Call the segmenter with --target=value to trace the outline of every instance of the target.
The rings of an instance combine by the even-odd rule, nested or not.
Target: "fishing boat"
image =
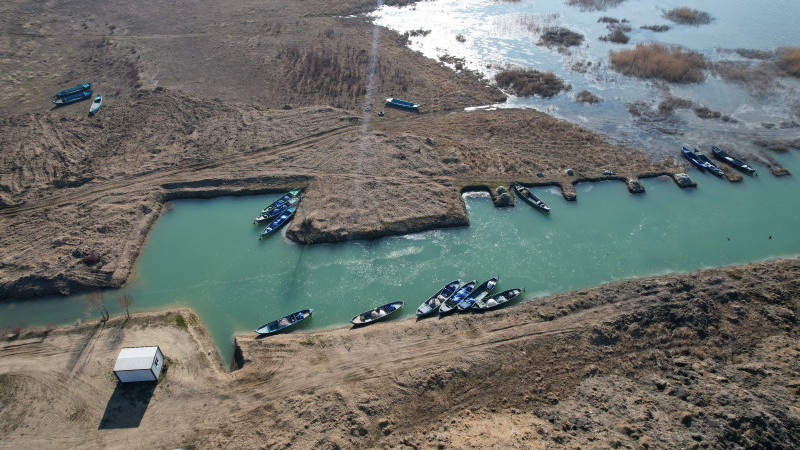
[[[529,204],[535,208],[545,213],[545,214],[549,214],[550,208],[539,198],[528,189],[519,183],[514,182],[512,186],[517,196],[521,198]]]
[[[706,168],[706,164],[699,159],[695,153],[683,146],[682,151],[685,158],[692,164],[698,168],[702,173]]]
[[[277,218],[261,231],[259,240],[267,236],[273,232],[279,229],[287,222],[291,219],[296,211],[296,207],[290,207]]]
[[[285,330],[298,324],[310,317],[313,313],[313,309],[304,309],[263,325],[255,330],[255,332],[262,336],[267,335],[275,334],[281,331]]]
[[[458,309],[463,311],[469,309],[476,301],[484,299],[493,290],[497,283],[498,279],[493,277],[472,290],[469,294],[457,304]]]
[[[474,288],[476,284],[476,280],[473,280],[463,285],[449,298],[442,303],[439,308],[439,314],[442,315],[447,313],[455,309],[460,302],[471,293]]]
[[[59,98],[67,97],[72,95],[78,93],[89,90],[93,83],[84,83],[65,90],[60,91],[55,94],[54,97]]]
[[[85,91],[58,98],[52,101],[57,106],[62,106],[74,103],[88,99],[93,95],[93,91],[89,90],[90,91]]]
[[[482,311],[494,309],[510,302],[519,297],[525,289],[509,289],[493,296],[477,301],[472,305],[471,309],[475,311]]]
[[[300,197],[292,197],[281,205],[274,208],[267,212],[262,212],[259,216],[255,218],[254,223],[260,223],[265,222],[271,220],[280,215],[284,212],[289,208],[298,204],[300,200]]]
[[[102,95],[98,94],[92,103],[90,107],[89,114],[91,116],[95,114],[100,108],[102,105]]]
[[[719,160],[728,164],[736,169],[748,174],[757,175],[755,169],[739,159],[734,157],[715,146],[712,146],[712,154]]]
[[[416,315],[420,317],[433,313],[440,307],[440,305],[454,294],[460,285],[460,280],[456,280],[446,285],[435,294],[423,303],[417,310]]]
[[[302,188],[297,188],[288,192],[281,197],[277,200],[263,209],[260,213],[266,213],[272,210],[281,206],[290,200],[291,198],[299,196],[300,192],[301,192]]]
[[[385,100],[388,105],[393,106],[400,108],[407,109],[419,112],[420,105],[415,103],[394,98],[388,96]]]
[[[369,310],[356,316],[350,321],[353,325],[366,325],[383,319],[396,312],[404,305],[404,301],[398,301],[390,303]]]
[[[714,175],[719,177],[723,177],[724,173],[721,169],[711,162],[709,158],[700,152],[696,152],[696,157],[706,165],[706,169]]]

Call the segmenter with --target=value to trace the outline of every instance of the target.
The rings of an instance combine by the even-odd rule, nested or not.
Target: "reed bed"
[[[702,55],[679,46],[664,45],[659,43],[639,43],[632,49],[626,49],[610,52],[610,64],[616,71],[626,75],[649,79],[659,79],[670,82],[685,83],[699,82],[705,79],[706,62]]]
[[[510,69],[498,73],[495,77],[497,84],[502,88],[507,89],[515,94],[523,97],[528,96],[538,95],[544,98],[550,98],[556,95],[562,91],[569,90],[570,86],[566,84],[552,72],[542,72],[531,69]]]
[[[800,77],[800,47],[790,47],[779,49],[778,54],[778,66],[788,74],[796,77]]]
[[[673,22],[680,24],[697,26],[710,23],[712,19],[708,13],[685,7],[679,7],[663,13],[664,17]]]

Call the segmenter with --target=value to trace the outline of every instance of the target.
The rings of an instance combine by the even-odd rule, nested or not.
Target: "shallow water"
[[[252,224],[252,216],[278,196],[266,196],[177,201],[153,226],[128,286],[105,294],[111,310],[116,311],[114,299],[126,293],[133,295],[135,311],[187,306],[197,313],[214,340],[224,360],[231,360],[233,333],[250,332],[265,322],[307,307],[316,311],[304,329],[340,326],[364,310],[394,300],[406,300],[401,318],[413,315],[417,307],[444,284],[455,279],[481,281],[499,275],[498,291],[518,287],[526,287],[526,300],[621,279],[727,265],[800,254],[800,180],[794,177],[775,178],[767,173],[756,178],[748,177],[741,183],[731,183],[692,171],[700,187],[681,191],[669,178],[645,179],[646,195],[630,195],[621,181],[577,185],[578,202],[566,202],[555,188],[534,190],[554,211],[547,217],[521,202],[516,208],[496,209],[488,198],[466,198],[471,226],[368,241],[308,246],[295,245],[282,235],[258,242],[259,228]],[[84,295],[0,302],[0,326],[68,324],[84,317]],[[789,153],[780,159],[790,170],[800,174],[800,158]]]
[[[800,81],[785,77],[778,79],[784,87],[766,95],[758,95],[739,84],[724,81],[710,74],[704,82],[685,85],[659,83],[623,76],[607,68],[608,51],[634,47],[636,43],[654,41],[679,45],[700,52],[709,60],[743,60],[739,56],[718,50],[740,48],[770,50],[786,46],[796,46],[800,30],[800,2],[784,0],[753,2],[745,0],[710,0],[697,5],[676,0],[630,0],[608,10],[587,12],[558,1],[436,0],[421,2],[408,7],[383,7],[374,14],[375,22],[401,33],[414,30],[431,30],[429,35],[410,38],[410,47],[433,59],[448,55],[465,59],[465,67],[492,79],[497,72],[508,66],[521,67],[553,72],[572,85],[572,91],[548,99],[511,96],[506,103],[489,107],[531,107],[583,125],[606,134],[617,141],[661,155],[680,145],[735,147],[742,151],[755,151],[754,139],[794,139],[799,129],[765,128],[762,124],[798,121]],[[625,103],[644,101],[655,105],[664,98],[666,90],[674,96],[687,98],[735,119],[738,123],[727,123],[717,119],[700,119],[690,110],[678,110],[669,124],[636,123],[629,113]],[[562,26],[583,34],[586,38],[580,47],[571,47],[568,55],[536,44],[540,33],[530,25],[542,27],[549,25]],[[662,11],[685,6],[707,11],[714,19],[709,25],[695,26],[672,24],[662,17]],[[597,21],[604,16],[630,20],[630,43],[622,45],[601,41],[600,37],[607,34],[606,24]],[[575,103],[574,94],[586,88],[606,100],[592,106]],[[661,33],[639,29],[644,25],[668,24],[672,29]],[[572,70],[573,63],[592,62],[592,69],[585,73]],[[410,98],[424,106],[426,99]],[[670,134],[658,131],[667,128]],[[463,43],[456,39],[461,34]]]

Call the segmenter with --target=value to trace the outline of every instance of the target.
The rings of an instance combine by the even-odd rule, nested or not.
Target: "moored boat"
[[[90,107],[89,114],[91,116],[95,114],[100,108],[102,105],[102,95],[98,94],[92,103]]]
[[[420,317],[433,313],[440,307],[440,305],[454,294],[460,285],[460,280],[456,280],[446,285],[422,304],[417,310],[416,315]]]
[[[57,98],[61,98],[69,96],[78,93],[89,90],[93,83],[85,83],[58,92],[53,96]]]
[[[706,164],[700,160],[696,154],[690,150],[683,146],[682,151],[685,158],[692,164],[698,168],[702,173],[706,168]]]
[[[715,146],[711,146],[712,154],[719,160],[728,164],[736,169],[741,171],[745,173],[756,175],[756,170],[741,160],[732,156]]]
[[[300,197],[292,197],[281,205],[271,209],[267,212],[262,212],[254,221],[254,223],[260,223],[265,222],[271,220],[280,215],[284,212],[289,208],[298,204],[300,200]]]
[[[510,289],[476,302],[472,305],[471,309],[477,311],[483,311],[496,308],[508,303],[519,297],[524,291],[524,289]]]
[[[52,102],[57,106],[62,106],[74,103],[85,100],[91,97],[94,91],[89,90],[87,91],[79,92],[66,96],[57,98]]]
[[[266,207],[261,211],[260,215],[267,213],[286,204],[289,200],[300,195],[302,188],[297,188],[288,192],[272,203]]]
[[[473,280],[463,285],[449,298],[442,303],[439,308],[439,314],[442,315],[447,313],[451,311],[457,307],[458,303],[470,294],[475,287],[476,283],[476,280]]]
[[[383,319],[399,310],[404,305],[404,301],[396,301],[371,309],[354,317],[350,322],[354,325],[366,325]]]
[[[387,104],[393,106],[405,109],[413,110],[418,112],[420,105],[415,103],[394,98],[389,97],[385,99]]]
[[[720,177],[724,177],[724,172],[714,164],[710,160],[707,156],[697,151],[696,153],[697,158],[705,164],[706,169],[714,175]]]
[[[549,214],[550,208],[540,199],[528,189],[519,183],[515,183],[511,184],[513,189],[517,195],[519,197],[535,208],[545,213],[545,214]]]
[[[296,211],[296,207],[290,207],[285,211],[277,218],[261,231],[260,238],[258,239],[262,239],[270,234],[275,231],[279,229],[287,222],[291,219]]]
[[[471,291],[469,295],[468,295],[457,304],[458,309],[463,311],[469,309],[477,300],[482,300],[493,290],[497,283],[498,279],[494,276]]]
[[[260,335],[271,335],[287,329],[296,325],[310,317],[313,313],[313,309],[306,309],[291,314],[263,325],[254,331]]]

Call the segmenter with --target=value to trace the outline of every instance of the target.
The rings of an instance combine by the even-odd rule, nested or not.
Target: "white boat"
[[[98,94],[95,98],[90,107],[89,114],[91,116],[95,114],[100,108],[102,105],[102,95]]]

